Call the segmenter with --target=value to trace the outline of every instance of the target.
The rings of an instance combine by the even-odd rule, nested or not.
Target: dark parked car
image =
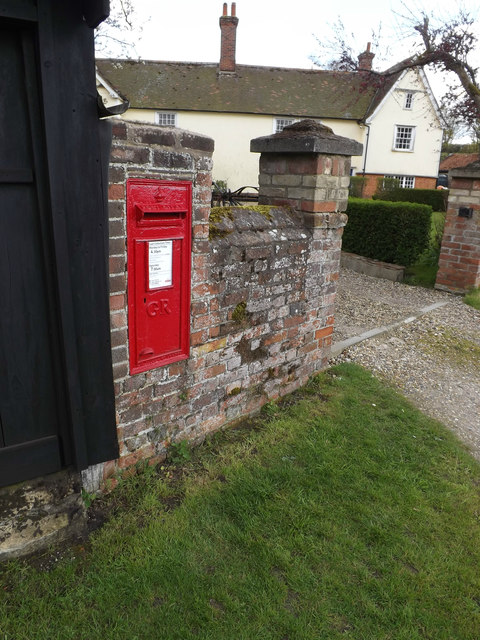
[[[438,188],[439,187],[448,188],[448,175],[444,173],[440,174],[439,173],[436,183],[436,187]]]

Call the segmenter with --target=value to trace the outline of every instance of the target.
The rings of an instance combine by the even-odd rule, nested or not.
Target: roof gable
[[[359,121],[364,119],[379,93],[385,93],[385,82],[380,90],[379,83],[372,74],[317,70],[311,70],[238,65],[234,73],[219,73],[217,64],[116,60],[97,60],[97,67],[100,74],[118,93],[128,99],[132,108],[281,115],[299,117],[343,119]]]
[[[391,74],[388,71],[378,76],[384,80],[379,82],[379,88],[373,100],[369,110],[368,117],[369,121],[373,120],[378,113],[386,103],[395,90],[408,91],[408,88],[399,86],[403,79],[411,72],[415,73],[429,99],[433,111],[440,125],[441,121],[441,115],[436,101],[427,78],[422,68],[414,68],[408,69]]]

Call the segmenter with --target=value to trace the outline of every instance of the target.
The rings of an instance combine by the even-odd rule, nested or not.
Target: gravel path
[[[475,457],[480,460],[480,312],[464,304],[460,297],[443,292],[405,285],[363,275],[342,268],[336,298],[336,319],[331,364],[351,360],[369,369],[376,375],[391,383],[423,411],[451,428],[470,449]],[[345,340],[383,326],[382,333],[345,348]],[[435,306],[429,310],[424,308]]]

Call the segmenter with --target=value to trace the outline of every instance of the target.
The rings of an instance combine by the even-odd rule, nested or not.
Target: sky
[[[404,18],[411,10],[417,15],[422,9],[440,19],[446,18],[459,8],[458,0],[346,0],[339,3],[316,0],[236,0],[236,14],[238,18],[236,60],[239,64],[305,68],[315,68],[309,57],[319,52],[318,39],[324,41],[333,39],[333,26],[340,17],[347,34],[353,34],[356,49],[360,53],[372,39],[372,31],[378,31],[381,24],[382,51],[375,51],[374,68],[381,70],[413,53],[411,37],[407,37]],[[220,50],[220,34],[219,21],[223,8],[223,0],[131,0],[135,10],[135,24],[141,27],[142,32],[135,30],[132,36],[136,48],[130,52],[130,57],[150,60],[205,62],[218,63]],[[434,93],[439,100],[445,87],[445,78],[427,73]],[[461,0],[463,7],[477,18],[480,33],[480,3],[476,0]],[[123,56],[118,49],[105,55]],[[228,3],[228,15],[231,11],[231,0]],[[475,62],[480,66],[480,54]]]

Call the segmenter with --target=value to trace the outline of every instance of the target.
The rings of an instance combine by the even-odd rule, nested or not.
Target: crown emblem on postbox
[[[159,202],[165,199],[166,196],[164,191],[164,189],[162,194],[162,190],[159,186],[159,188],[155,189],[153,193],[153,197],[155,201]]]

